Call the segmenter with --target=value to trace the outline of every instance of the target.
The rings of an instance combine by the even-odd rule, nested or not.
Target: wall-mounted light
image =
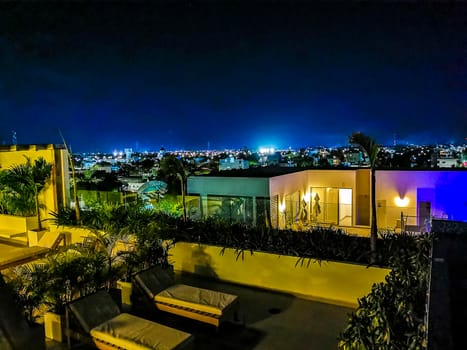
[[[409,203],[409,198],[407,197],[401,198],[398,196],[396,197],[395,197],[394,201],[397,207],[407,207]]]
[[[280,203],[279,206],[279,211],[280,213],[284,213],[285,211],[285,203]]]

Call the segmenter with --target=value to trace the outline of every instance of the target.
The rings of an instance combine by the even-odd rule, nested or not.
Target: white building
[[[227,170],[240,169],[248,169],[249,167],[249,162],[246,160],[240,159],[236,159],[233,157],[227,157],[229,158],[221,159],[219,162],[219,171]]]
[[[371,177],[369,168],[333,170],[314,169],[290,172],[294,168],[282,168],[289,169],[289,173],[268,174],[264,173],[255,174],[252,168],[240,176],[194,176],[188,178],[188,194],[200,196],[200,209],[203,217],[215,216],[228,218],[232,221],[256,225],[266,224],[278,228],[313,225],[330,225],[342,227],[353,233],[369,233],[371,222]],[[377,223],[379,229],[396,230],[405,229],[418,232],[428,230],[431,218],[447,219],[457,221],[467,221],[467,171],[459,170],[376,170],[376,191]]]

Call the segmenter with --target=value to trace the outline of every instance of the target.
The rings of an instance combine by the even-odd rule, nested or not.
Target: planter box
[[[64,320],[64,316],[51,312],[46,312],[44,315],[44,319],[45,337],[54,340],[58,342],[62,342],[64,338],[64,331],[63,333],[65,318]]]
[[[28,230],[27,234],[28,240],[28,245],[31,247],[36,246],[40,246],[40,242],[43,237],[47,234],[48,230],[45,230],[45,229],[41,231],[33,230]]]
[[[25,233],[29,230],[34,230],[38,228],[37,216],[31,216],[25,217],[12,215],[0,214],[0,229],[4,230],[8,230],[15,233]]]
[[[122,306],[131,306],[132,282],[117,281],[117,288],[121,290],[121,300]]]
[[[291,294],[299,297],[349,307],[358,307],[358,299],[370,292],[373,284],[383,281],[390,270],[388,269],[336,262],[317,262],[306,260],[301,264],[297,264],[298,257],[282,256],[268,253],[256,252],[252,255],[248,251],[236,261],[235,249],[225,249],[223,256],[220,247],[187,243],[182,242],[175,245],[170,251],[175,271],[191,273],[224,281]]]

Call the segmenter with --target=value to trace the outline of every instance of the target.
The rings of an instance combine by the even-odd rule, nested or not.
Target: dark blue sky
[[[109,151],[129,146],[135,149],[182,148],[206,148],[209,141],[211,149],[269,146],[277,147],[345,144],[353,131],[362,131],[375,137],[381,143],[390,144],[396,132],[400,142],[432,143],[436,142],[463,141],[467,134],[467,3],[445,4],[331,2],[326,3],[281,1],[168,2],[43,4],[12,3],[0,5],[0,141],[11,144],[11,131],[15,129],[19,143],[60,143],[59,128],[74,151]]]

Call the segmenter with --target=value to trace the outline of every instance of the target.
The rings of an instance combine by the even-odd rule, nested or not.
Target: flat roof
[[[62,144],[19,144],[15,145],[11,144],[12,145],[0,145],[0,151],[2,152],[19,151],[25,151],[30,150],[34,147],[36,150],[57,149],[65,149],[65,146]]]
[[[284,167],[283,167],[254,167],[256,168],[242,169],[236,169],[220,171],[214,171],[208,174],[200,175],[195,176],[212,177],[248,177],[267,178],[277,176],[308,170],[313,168]]]
[[[371,167],[324,167],[320,168],[314,167],[307,167],[303,168],[297,167],[283,167],[276,166],[272,167],[258,167],[246,169],[237,169],[218,171],[214,171],[208,174],[192,175],[196,177],[246,177],[267,178],[284,175],[307,170],[321,170],[344,171],[369,170]],[[467,171],[467,168],[376,168],[376,171],[389,171],[426,172],[436,172],[443,171],[441,172],[456,171]]]

